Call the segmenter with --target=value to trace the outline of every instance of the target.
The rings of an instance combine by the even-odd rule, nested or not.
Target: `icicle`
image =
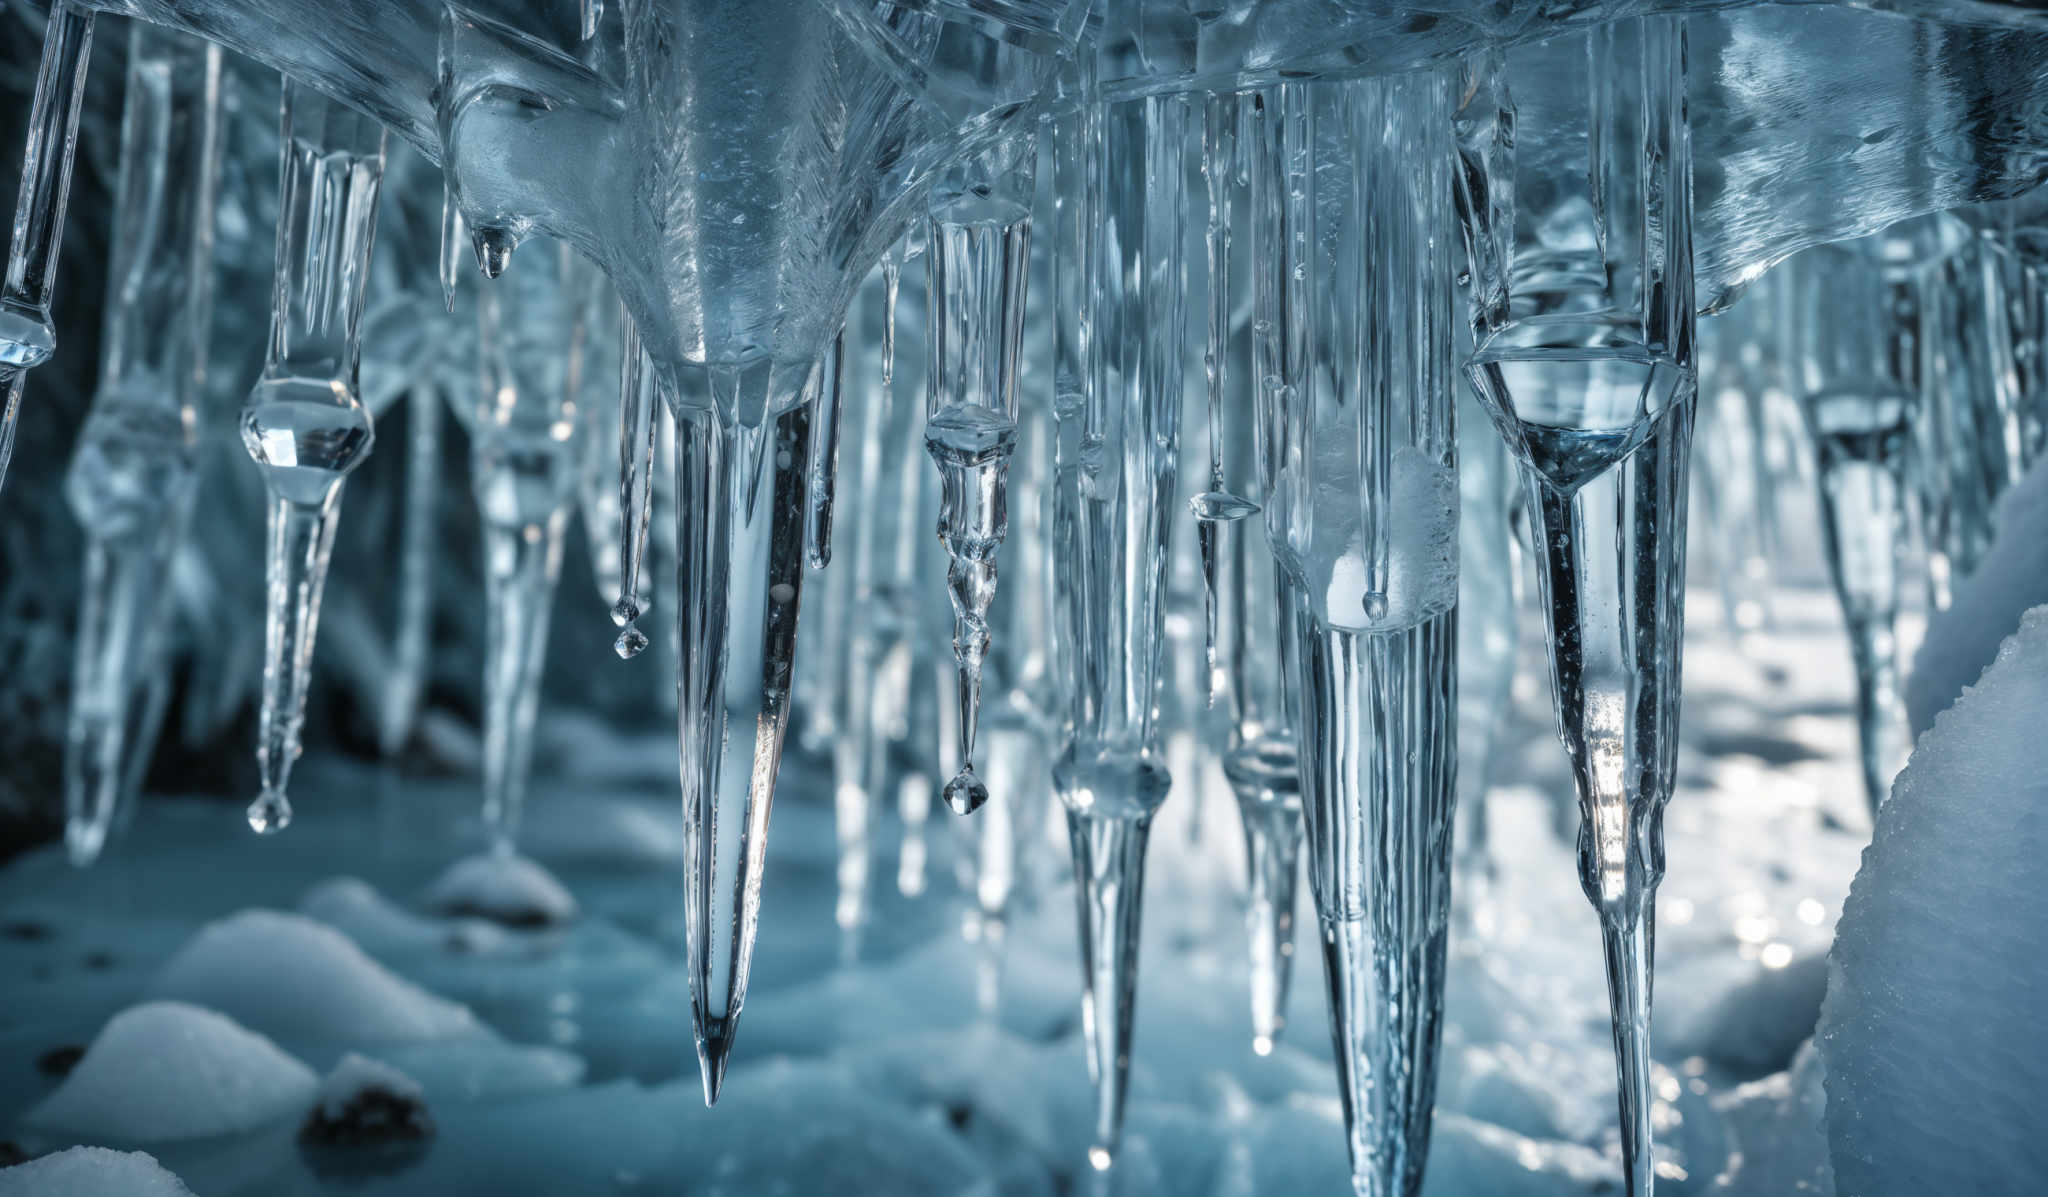
[[[359,397],[360,326],[384,162],[384,130],[376,122],[287,79],[281,109],[281,184],[272,321],[267,362],[240,415],[243,444],[263,472],[271,504],[266,565],[266,633],[258,754],[263,790],[247,811],[251,827],[265,835],[282,830],[292,818],[286,791],[290,770],[300,751],[300,733],[321,601],[346,476],[368,455],[374,439],[372,418]]]
[[[4,412],[0,412],[0,486],[4,484],[13,449],[19,406],[27,372],[47,359],[55,352],[56,338],[50,311],[55,271],[60,250],[95,15],[94,10],[72,0],[52,0],[29,116],[27,142],[4,284],[0,291],[0,387],[7,391]]]
[[[379,751],[385,757],[395,756],[412,733],[429,666],[428,648],[432,622],[434,550],[438,540],[438,492],[442,402],[431,386],[415,386],[407,398],[408,438],[404,506],[400,533],[397,626],[391,675],[387,682],[385,704],[379,715]]]
[[[580,0],[580,35],[583,40],[587,41],[595,37],[601,24],[604,11],[604,0]]]
[[[447,311],[452,314],[461,273],[462,246],[467,237],[465,220],[455,198],[452,183],[444,182],[441,234],[438,264],[439,278]]]
[[[1066,809],[1076,880],[1084,976],[1083,1024],[1097,1100],[1090,1164],[1099,1171],[1111,1167],[1120,1136],[1130,1048],[1145,847],[1153,815],[1166,795],[1170,778],[1156,759],[1153,719],[1163,628],[1164,577],[1176,467],[1185,309],[1179,260],[1185,223],[1183,154],[1188,107],[1185,98],[1154,97],[1079,109],[1057,136],[1060,245],[1055,285],[1058,325],[1057,472],[1053,554],[1061,638],[1073,654],[1063,673],[1071,737],[1054,768],[1054,785]]]
[[[1663,871],[1662,814],[1674,782],[1682,622],[1687,464],[1695,391],[1690,142],[1687,122],[1684,23],[1659,16],[1626,21],[1509,51],[1510,74],[1520,65],[1548,79],[1582,77],[1588,89],[1583,103],[1530,104],[1541,91],[1518,88],[1520,124],[1554,132],[1587,128],[1588,163],[1569,183],[1595,188],[1583,208],[1569,192],[1545,211],[1516,211],[1514,229],[1497,228],[1498,213],[1460,195],[1468,228],[1480,242],[1506,232],[1518,247],[1543,245],[1542,266],[1507,280],[1522,311],[1600,311],[1597,327],[1563,317],[1518,321],[1505,306],[1478,305],[1484,329],[1469,375],[1522,465],[1541,532],[1539,572],[1560,724],[1581,805],[1580,880],[1601,919],[1618,1071],[1624,1175],[1631,1197],[1646,1197],[1654,1188],[1649,1045],[1654,896]],[[1582,247],[1568,269],[1552,248],[1563,234]],[[1567,235],[1542,221],[1572,218],[1576,209],[1584,231]],[[1503,178],[1495,181],[1520,198],[1541,192]]]
[[[773,415],[771,366],[763,362],[711,366],[712,409],[671,404],[676,436],[676,606],[679,730],[685,836],[685,902],[687,955],[696,1039],[708,1105],[719,1095],[746,989],[758,924],[768,823],[789,709],[789,690],[804,566],[803,536],[810,408],[796,403]]]
[[[1464,927],[1485,939],[1497,925],[1494,898],[1496,872],[1489,838],[1488,791],[1496,733],[1507,724],[1516,669],[1520,604],[1513,518],[1520,504],[1521,483],[1504,445],[1467,387],[1459,423],[1461,504],[1458,651],[1458,719],[1459,791],[1454,832],[1453,897]],[[1461,324],[1459,360],[1469,357],[1469,331]]]
[[[1257,512],[1258,505],[1226,489],[1224,474],[1224,408],[1229,377],[1228,366],[1232,293],[1230,283],[1232,191],[1236,183],[1238,96],[1220,92],[1205,97],[1202,172],[1208,192],[1207,258],[1210,290],[1204,363],[1207,379],[1210,471],[1208,490],[1189,499],[1196,521],[1205,595],[1205,659],[1209,706],[1215,706],[1223,683],[1218,662],[1219,576],[1223,551],[1218,542],[1221,524],[1237,522]]]
[[[844,330],[816,369],[812,442],[812,460],[809,464],[809,501],[806,526],[807,561],[813,569],[823,569],[830,563],[833,509],[839,453],[840,421],[843,398]]]
[[[154,742],[160,706],[151,700],[171,605],[163,601],[172,560],[187,531],[196,487],[196,454],[211,308],[213,227],[221,142],[221,50],[136,22],[131,29],[100,382],[65,484],[66,497],[86,536],[86,557],[65,757],[66,843],[73,864],[88,865],[100,854],[119,808],[131,802]]]
[[[656,406],[661,402],[652,369],[641,346],[636,325],[621,308],[622,337],[619,462],[620,546],[621,571],[619,592],[610,614],[620,630],[613,647],[621,659],[631,659],[645,649],[649,639],[635,624],[645,612],[641,579],[647,544],[647,533],[654,488],[652,475],[656,430]]]
[[[514,849],[525,797],[551,613],[576,473],[576,402],[593,271],[564,246],[553,282],[538,273],[484,288],[478,303],[481,387],[473,403],[455,405],[471,435],[472,486],[483,531],[487,619],[484,694],[484,820],[495,850],[509,855]]]
[[[939,535],[948,552],[948,587],[954,613],[953,653],[957,672],[957,771],[943,788],[944,801],[957,814],[971,813],[988,799],[988,789],[974,771],[983,668],[989,645],[988,611],[997,583],[996,556],[1008,531],[1008,469],[1016,438],[1016,381],[1029,275],[1032,185],[1036,158],[1036,139],[1015,135],[969,160],[937,185],[932,200],[928,255],[929,303],[926,447],[942,479]]]
[[[1281,84],[1260,128],[1255,189],[1262,415],[1267,533],[1284,571],[1280,600],[1288,612],[1282,656],[1297,672],[1300,795],[1328,986],[1330,1021],[1355,1191],[1363,1197],[1409,1197],[1419,1191],[1431,1127],[1450,897],[1449,846],[1456,787],[1456,440],[1450,199],[1452,166],[1450,80],[1441,72],[1346,82]]]
[[[1914,287],[1915,267],[1883,271],[1864,253],[1827,246],[1784,266],[1794,291],[1802,407],[1816,456],[1823,540],[1857,671],[1857,720],[1866,797],[1873,813],[1889,792],[1891,781],[1911,747],[1900,692],[1897,621],[1901,598],[1900,559],[1907,543],[1906,508],[1915,420],[1922,396],[1900,375],[1899,341],[1911,342],[1918,330],[1899,328],[1894,315],[1917,307],[1896,302],[1898,289]]]

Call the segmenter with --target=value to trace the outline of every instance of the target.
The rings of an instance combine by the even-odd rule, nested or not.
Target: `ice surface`
[[[304,1112],[319,1082],[313,1072],[262,1035],[251,1032],[219,1013],[178,1002],[151,1002],[126,1010],[108,1023],[60,1088],[25,1117],[25,1124],[40,1132],[125,1144],[201,1139],[250,1130]]]
[[[1984,671],[2028,609],[2048,600],[2048,468],[2036,467],[2000,498],[1995,510],[1995,537],[1973,573],[1955,585],[1952,605],[1930,617],[1925,637],[1905,686],[1905,697],[1914,736],[1922,735]]]
[[[483,1030],[469,1009],[430,994],[374,962],[344,934],[303,916],[266,910],[248,910],[206,926],[158,972],[149,987],[152,996],[212,1007],[263,1033],[282,1039],[317,1042],[400,1043],[479,1035]]]
[[[101,1147],[75,1147],[0,1171],[0,1197],[193,1197],[192,1191],[147,1153],[116,1151]]]
[[[1791,1069],[1738,1087],[1714,1101],[1732,1140],[1730,1166],[1714,1180],[1716,1190],[1737,1197],[1791,1197],[1802,1194],[1831,1197],[1837,1192],[1827,1152],[1826,1103],[1820,1059],[1810,1040],[1797,1054]]]
[[[2017,1194],[2036,1191],[2048,1167],[2048,1034],[2040,1017],[2040,997],[2048,991],[2048,890],[2039,884],[2042,859],[2048,858],[2048,769],[2043,768],[2041,729],[2048,714],[2048,607],[2030,610],[1978,682],[1933,722],[1878,815],[1875,835],[1844,909],[1830,963],[1829,987],[1816,1042],[1825,1066],[1830,1154],[1843,1192],[1863,1197],[1936,1193]]]
[[[481,917],[513,927],[533,927],[557,925],[575,920],[578,910],[574,897],[542,866],[527,857],[494,851],[457,860],[429,887],[424,900],[429,907],[445,914]]]

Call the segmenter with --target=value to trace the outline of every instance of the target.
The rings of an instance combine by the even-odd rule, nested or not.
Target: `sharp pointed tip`
[[[732,1041],[731,1033],[722,1027],[708,1030],[699,1038],[700,1065],[706,1108],[715,1106],[722,1092]]]

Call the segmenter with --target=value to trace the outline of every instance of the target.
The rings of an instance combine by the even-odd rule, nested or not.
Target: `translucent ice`
[[[44,1133],[126,1144],[209,1138],[252,1129],[304,1112],[319,1085],[315,1073],[267,1039],[217,1012],[180,1002],[162,1001],[132,1007],[108,1022],[60,1088],[26,1116],[26,1124]]]
[[[2048,855],[2048,771],[2043,768],[2040,730],[2048,709],[2048,607],[2030,610],[1981,679],[1926,731],[1883,808],[1839,924],[1817,1043],[1826,1071],[1829,1148],[1841,1192],[1873,1197],[1940,1192],[2018,1194],[2034,1190],[2048,1169],[2048,1033],[2038,1015],[2040,994],[2048,993],[2048,891],[2038,884],[2041,859]]]

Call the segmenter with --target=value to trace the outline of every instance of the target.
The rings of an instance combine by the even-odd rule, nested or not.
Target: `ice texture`
[[[1933,722],[1878,814],[1875,836],[1847,900],[1830,957],[1830,979],[1817,1040],[1826,1071],[1829,1150],[1842,1192],[1864,1197],[1937,1193],[2014,1194],[2037,1192],[2048,1163],[2048,1035],[2039,1016],[2041,995],[2048,994],[2048,892],[2039,884],[2041,860],[2048,856],[2048,772],[2041,767],[2040,730],[2048,711],[2048,606],[2030,610],[1979,681]]]
[[[192,1191],[151,1156],[142,1152],[121,1152],[102,1147],[75,1147],[0,1171],[0,1197],[193,1197]]]
[[[1951,606],[1932,615],[1905,688],[1905,698],[1914,736],[1921,735],[1978,679],[2027,610],[2048,600],[2048,468],[2036,467],[2000,498],[1995,510],[1995,537],[1974,571],[1955,586]]]
[[[1793,1197],[1804,1194],[1832,1197],[1837,1191],[1827,1151],[1826,1108],[1822,1064],[1811,1040],[1799,1050],[1790,1069],[1747,1083],[1716,1099],[1713,1106],[1720,1113],[1732,1141],[1731,1164],[1714,1180],[1715,1190],[1736,1197]]]
[[[510,926],[527,927],[558,925],[575,919],[578,907],[572,895],[543,866],[524,856],[495,851],[464,858],[449,866],[429,888],[424,901],[431,908],[449,915],[480,917]]]
[[[127,1144],[199,1139],[247,1131],[302,1112],[311,1100],[319,1080],[311,1070],[262,1035],[249,1031],[223,1014],[180,1002],[150,1002],[122,1012],[106,1025],[60,1088],[26,1116],[25,1123],[40,1132]]]
[[[162,968],[149,986],[152,996],[210,1006],[259,1031],[280,1038],[311,1042],[402,1043],[476,1035],[483,1030],[468,1008],[437,997],[383,968],[340,932],[303,916],[266,910],[247,910],[206,926]]]

